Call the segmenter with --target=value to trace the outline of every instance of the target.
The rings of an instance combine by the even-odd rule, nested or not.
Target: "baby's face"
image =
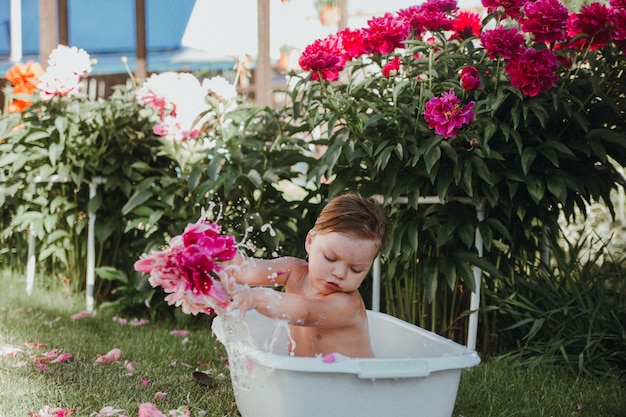
[[[352,292],[358,289],[367,274],[378,251],[379,242],[375,240],[361,239],[335,232],[323,233],[308,234],[306,242],[306,247],[309,257],[309,278],[320,293],[327,294],[334,292]]]

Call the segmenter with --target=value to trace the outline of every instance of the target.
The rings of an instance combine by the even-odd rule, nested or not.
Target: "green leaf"
[[[143,191],[139,191],[134,194],[123,206],[121,211],[123,215],[127,215],[135,209],[150,199],[154,194],[149,190],[145,190]]]

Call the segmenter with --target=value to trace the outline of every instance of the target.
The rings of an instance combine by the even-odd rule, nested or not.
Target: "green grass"
[[[26,296],[24,279],[17,274],[4,271],[0,276],[0,346],[15,346],[23,350],[12,357],[0,356],[0,417],[28,416],[31,410],[36,412],[45,405],[76,409],[74,416],[87,417],[107,406],[123,410],[127,416],[136,416],[140,403],[151,402],[164,412],[184,406],[189,407],[192,416],[221,417],[238,415],[221,344],[211,335],[209,318],[190,320],[174,323],[166,320],[135,327],[115,322],[111,313],[99,311],[97,316],[72,321],[70,316],[84,309],[84,299],[72,295],[55,283],[44,289],[44,280],[39,278],[33,295]],[[608,375],[601,378],[577,377],[558,367],[529,369],[520,367],[511,359],[495,359],[463,372],[454,417],[530,416],[626,416],[626,382],[618,377]],[[68,363],[48,364],[48,370],[42,371],[33,359],[54,348],[74,354]],[[195,369],[210,371],[218,380],[213,388],[204,387],[192,381],[191,372]],[[98,353],[105,353],[114,347],[122,350],[120,363],[94,365]],[[191,331],[187,339],[170,335],[170,330],[183,328]],[[129,377],[123,361],[130,361],[136,370]],[[24,343],[46,343],[42,349],[28,349]],[[159,401],[154,397],[157,392],[168,393]]]

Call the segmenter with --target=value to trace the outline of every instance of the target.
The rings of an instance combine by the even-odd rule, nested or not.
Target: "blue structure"
[[[90,54],[132,52],[135,47],[135,2],[131,0],[68,0],[69,44],[84,49]],[[181,40],[196,0],[145,0],[147,47],[149,51],[158,51],[179,49]],[[22,50],[25,55],[37,55],[39,50],[39,0],[22,0],[22,33],[23,43]],[[9,29],[10,25],[10,0],[0,0],[0,58],[7,58],[10,51]]]

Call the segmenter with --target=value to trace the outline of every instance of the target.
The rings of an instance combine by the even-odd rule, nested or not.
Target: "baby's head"
[[[317,219],[311,233],[314,234],[319,233],[321,234],[333,232],[341,233],[358,239],[369,240],[374,240],[378,242],[378,250],[381,250],[386,238],[387,219],[376,201],[371,198],[367,198],[355,193],[348,193],[333,198],[323,209]]]

